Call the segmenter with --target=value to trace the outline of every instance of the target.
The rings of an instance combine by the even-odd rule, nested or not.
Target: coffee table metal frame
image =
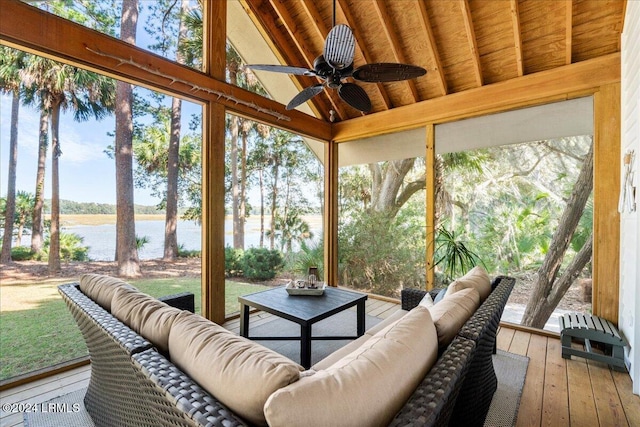
[[[253,340],[300,340],[300,353],[301,365],[308,369],[311,365],[311,340],[332,340],[355,339],[363,335],[365,331],[365,302],[367,298],[366,294],[331,287],[327,287],[322,296],[289,295],[284,287],[279,287],[239,297],[238,299],[241,305],[240,330],[240,335]],[[287,336],[249,337],[249,318],[250,306],[296,323],[300,325],[300,336]],[[312,336],[312,325],[317,322],[354,306],[357,308],[357,336]]]

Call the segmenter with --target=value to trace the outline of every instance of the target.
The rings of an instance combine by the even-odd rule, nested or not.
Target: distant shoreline
[[[88,226],[111,225],[116,225],[116,214],[61,214],[60,219],[62,226]],[[135,214],[135,221],[165,221],[165,213],[160,213],[158,214]],[[303,218],[311,224],[321,224],[322,220],[322,215],[305,215]],[[258,217],[253,215],[248,218],[248,221],[255,221]],[[50,219],[50,215],[45,215],[45,219]],[[226,219],[231,219],[231,216],[226,216]]]
[[[62,226],[71,226],[88,225],[92,226],[99,225],[116,225],[116,214],[60,214],[60,221]],[[165,219],[165,214],[135,214],[135,221],[156,221]],[[45,215],[46,219],[50,219],[50,215]]]

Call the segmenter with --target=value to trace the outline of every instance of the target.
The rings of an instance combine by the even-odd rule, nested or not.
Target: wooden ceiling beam
[[[566,10],[566,16],[565,39],[565,64],[572,64],[572,44],[573,14],[573,0],[565,0]]]
[[[209,101],[224,105],[227,110],[241,116],[323,141],[331,140],[331,124],[298,111],[286,111],[282,104],[208,76],[203,73],[147,51],[36,8],[18,0],[2,0],[2,9],[0,16],[0,43],[5,45],[86,69],[114,78],[174,96],[194,101]]]
[[[425,34],[427,42],[431,52],[433,61],[435,64],[435,70],[438,75],[438,84],[442,97],[448,93],[448,89],[446,79],[437,46],[428,14],[426,3],[422,1],[417,1],[418,15]]]
[[[614,53],[605,56],[568,65],[457,93],[432,99],[382,112],[337,123],[332,126],[334,141],[343,142],[420,127],[432,123],[437,124],[552,102],[593,94],[602,86],[620,81],[620,53]]]
[[[517,71],[518,76],[523,76],[524,74],[522,44],[520,21],[519,15],[518,4],[518,0],[510,0],[510,6],[514,39],[515,55]]]
[[[385,5],[384,0],[376,0],[372,3],[381,23],[381,27],[387,39],[396,62],[403,63],[407,63],[404,55],[401,49],[401,44],[396,33],[393,30],[392,22]],[[409,88],[412,96],[413,102],[417,102],[420,101],[420,97],[417,88],[413,79],[410,79],[405,81]]]
[[[371,63],[375,62],[367,50],[362,47],[361,42],[364,38],[357,24],[344,0],[338,0],[336,7],[344,16],[345,22],[352,30],[356,41],[355,49],[356,47],[356,54],[360,54],[364,59],[366,63]],[[376,83],[375,85],[383,101],[386,110],[390,109],[392,105],[388,94],[382,83]],[[312,2],[302,2],[305,6],[310,4]]]
[[[473,72],[476,84],[479,87],[483,85],[483,79],[482,70],[478,48],[470,8],[467,0],[459,0],[464,24],[470,50],[473,66]]]
[[[320,53],[313,50],[308,44],[303,41],[303,37],[299,33],[300,30],[292,17],[286,4],[284,4],[279,0],[268,0],[285,27],[290,38],[296,46],[304,59],[308,68],[313,69],[313,64],[315,59]],[[335,111],[337,115],[342,121],[349,117],[345,110],[341,100],[336,91],[325,86],[324,91],[331,104],[331,108]],[[297,65],[295,64],[285,64],[288,65]]]

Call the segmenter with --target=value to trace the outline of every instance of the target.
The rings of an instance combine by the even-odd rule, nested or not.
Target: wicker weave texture
[[[392,421],[391,426],[447,426],[452,416],[456,400],[462,385],[462,380],[468,373],[469,366],[473,358],[475,350],[475,343],[470,340],[456,337],[444,352],[426,376],[400,411]]]
[[[156,414],[161,423],[157,426],[194,426],[229,427],[246,425],[222,404],[210,395],[189,377],[155,350],[151,349],[133,356],[134,362],[144,377],[144,382],[146,397],[151,403],[151,408]]]
[[[84,400],[87,411],[91,416],[96,426],[122,427],[135,426],[152,426],[157,424],[158,420],[150,410],[148,402],[142,399],[141,375],[133,365],[130,355],[152,347],[149,343],[115,318],[85,295],[76,287],[72,285],[60,285],[59,291],[76,321],[88,347],[91,361],[91,376],[87,392]]]

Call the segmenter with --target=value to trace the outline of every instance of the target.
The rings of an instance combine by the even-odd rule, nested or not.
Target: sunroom
[[[201,2],[203,58],[201,71],[59,17],[25,1],[5,0],[0,4],[0,43],[182,99],[202,106],[202,176],[201,315],[238,333],[241,319],[229,317],[225,307],[225,133],[227,114],[299,135],[322,166],[322,208],[323,280],[331,286],[352,287],[339,260],[345,248],[340,233],[345,168],[419,158],[423,213],[418,286],[431,290],[439,281],[434,267],[437,227],[452,211],[438,212],[438,161],[443,155],[589,134],[593,143],[592,301],[590,313],[616,325],[628,344],[623,352],[627,373],[614,372],[604,364],[579,358],[562,359],[559,333],[527,327],[503,320],[497,338],[497,349],[530,357],[515,425],[640,425],[640,354],[635,347],[640,341],[640,216],[620,200],[628,179],[635,190],[640,146],[640,7],[636,2],[587,0],[541,1],[534,0],[474,1],[233,0]],[[371,108],[353,108],[359,104],[337,88],[321,86],[291,109],[285,107],[299,92],[321,82],[314,73],[293,75],[256,69],[255,75],[268,95],[263,96],[227,82],[226,44],[232,45],[245,64],[274,64],[314,70],[316,57],[322,52],[329,32],[337,24],[349,25],[355,38],[354,68],[375,63],[406,63],[425,68],[425,75],[400,81],[362,84]],[[51,387],[51,377],[69,369],[88,379],[91,367],[86,361],[2,383],[2,402],[35,399],[24,390]],[[367,311],[373,316],[398,309],[398,293],[380,297],[371,285]],[[22,418],[3,412],[3,425],[20,424]],[[508,266],[490,273],[509,275]],[[638,204],[637,190],[628,197]],[[366,205],[371,199],[369,194],[360,201]]]

